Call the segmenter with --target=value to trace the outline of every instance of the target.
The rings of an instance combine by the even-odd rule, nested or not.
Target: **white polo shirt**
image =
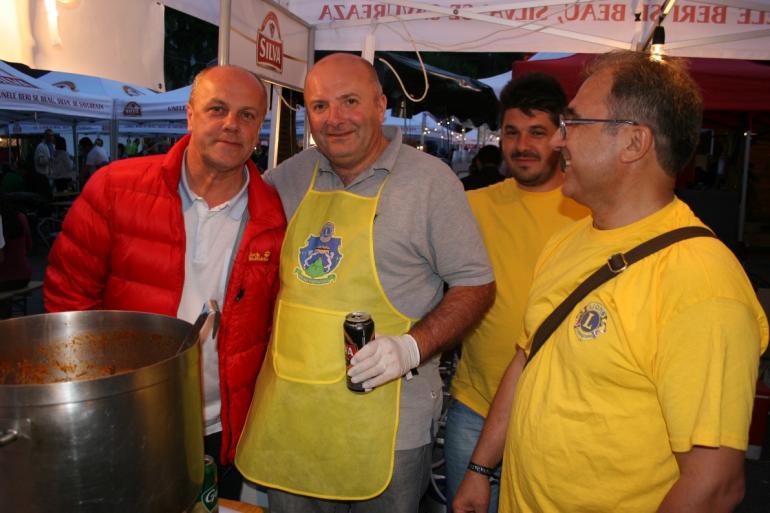
[[[186,238],[185,267],[185,280],[177,317],[193,324],[209,300],[214,298],[223,309],[227,277],[235,251],[242,220],[247,213],[249,174],[244,165],[244,185],[231,199],[224,203],[211,207],[200,197],[190,190],[186,172],[186,153],[182,163],[182,169],[179,191],[182,201]],[[202,372],[204,400],[204,426],[206,435],[221,431],[220,411],[221,407],[219,375],[219,361],[216,340],[210,337],[202,343]]]

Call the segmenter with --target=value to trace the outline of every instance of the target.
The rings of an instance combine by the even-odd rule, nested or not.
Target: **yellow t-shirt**
[[[517,386],[506,442],[499,512],[654,512],[678,477],[678,468],[672,451],[687,452],[694,445],[746,449],[759,356],[767,344],[769,323],[739,263],[723,244],[712,238],[696,238],[677,243],[634,264],[629,270],[598,288],[578,304],[526,368]],[[524,347],[528,351],[530,337],[548,314],[581,282],[613,253],[627,250],[656,235],[681,226],[703,225],[683,202],[676,200],[659,211],[626,227],[604,231],[593,229],[590,218],[579,222],[550,240],[537,263],[525,318]]]
[[[576,220],[586,217],[590,213],[587,208],[562,195],[560,188],[545,192],[530,192],[520,189],[513,178],[488,187],[467,192],[469,203],[478,223],[496,277],[496,295],[494,304],[470,335],[463,342],[461,359],[451,387],[452,396],[482,416],[486,416],[491,402],[504,372],[515,352],[515,344],[522,330],[522,320],[533,269],[540,251],[550,236]]]

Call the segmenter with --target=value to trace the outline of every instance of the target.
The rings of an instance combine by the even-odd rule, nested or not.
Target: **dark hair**
[[[486,145],[479,149],[479,150],[474,158],[478,161],[480,167],[484,165],[499,167],[502,161],[502,155],[499,147],[492,145]]]
[[[646,53],[627,51],[613,51],[598,57],[588,68],[589,76],[608,69],[612,72],[613,84],[607,102],[609,117],[617,119],[632,119],[652,129],[655,146],[655,153],[659,164],[670,176],[677,176],[693,155],[697,145],[702,121],[703,107],[701,95],[697,85],[687,72],[684,61],[676,59],[654,60]]]
[[[567,104],[566,96],[559,82],[552,76],[538,72],[532,72],[520,76],[508,82],[500,94],[501,113],[513,108],[519,109],[527,115],[532,116],[532,110],[538,110],[548,113],[550,118],[554,125],[558,126],[558,116],[562,114]]]
[[[59,136],[56,136],[54,140],[54,146],[56,150],[66,150],[66,141],[63,137]]]

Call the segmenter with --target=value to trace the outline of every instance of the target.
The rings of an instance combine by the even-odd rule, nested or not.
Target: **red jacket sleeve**
[[[64,220],[61,233],[57,237],[49,256],[44,282],[43,292],[45,309],[50,312],[95,309],[100,308],[104,288],[108,274],[108,261],[111,243],[110,223],[112,206],[112,196],[109,189],[109,173],[104,169],[92,177],[79,197],[71,207]]]

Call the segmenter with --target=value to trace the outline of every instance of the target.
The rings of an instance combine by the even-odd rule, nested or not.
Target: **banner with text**
[[[1,117],[5,119],[16,119],[15,112],[46,114],[68,118],[74,117],[85,118],[110,119],[113,113],[113,102],[110,98],[78,94],[54,87],[26,76],[3,62],[0,62],[0,111],[6,111]]]
[[[319,0],[287,0],[288,9],[316,27],[315,45],[318,50],[362,50],[366,35],[374,33],[377,50],[401,50],[480,52],[496,51],[515,52],[572,52],[599,53],[618,48],[632,48],[650,32],[661,14],[662,1],[632,0],[596,0],[554,1],[511,0],[468,2],[445,0],[426,2],[375,2]],[[665,52],[672,55],[753,59],[770,59],[770,2],[763,0],[742,1],[738,0],[679,0],[663,21],[666,32]]]

